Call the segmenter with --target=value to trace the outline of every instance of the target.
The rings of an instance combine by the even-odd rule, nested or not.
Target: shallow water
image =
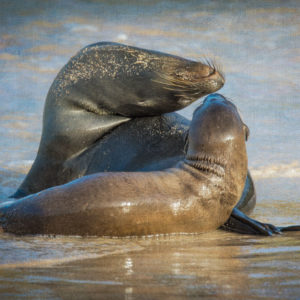
[[[26,237],[20,238],[4,236],[3,241],[7,245],[0,247],[7,259],[0,268],[0,291],[8,299],[13,299],[17,296],[26,295],[31,298],[56,299],[64,298],[93,299],[181,299],[185,298],[234,299],[299,299],[300,289],[299,281],[300,263],[300,234],[291,234],[270,238],[257,238],[218,231],[200,235],[165,236],[142,238],[118,239],[66,237]],[[7,255],[14,248],[14,254]]]
[[[249,167],[254,177],[257,189],[258,203],[253,216],[261,220],[281,225],[300,223],[300,134],[299,59],[300,55],[299,34],[300,1],[143,1],[16,1],[2,0],[0,4],[0,150],[0,200],[4,200],[18,188],[34,159],[40,138],[44,100],[52,81],[61,67],[83,46],[102,40],[108,40],[171,53],[196,60],[206,55],[222,63],[226,76],[226,85],[220,92],[232,99],[238,106],[251,132],[248,144]],[[18,296],[27,296],[31,298],[67,298],[140,299],[207,298],[300,299],[300,236],[297,232],[270,238],[256,238],[217,231],[203,235],[174,236],[139,239],[82,238],[76,237],[16,237],[3,234],[0,239],[0,286],[2,297],[14,299]],[[181,112],[189,118],[198,102]]]

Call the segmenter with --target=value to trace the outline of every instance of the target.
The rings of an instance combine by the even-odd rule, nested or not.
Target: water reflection
[[[299,280],[300,262],[300,234],[287,234],[283,236],[271,238],[256,238],[217,231],[213,233],[198,235],[190,235],[166,236],[132,239],[89,239],[61,237],[55,242],[57,250],[69,256],[77,255],[77,260],[71,261],[54,261],[48,265],[41,260],[39,264],[31,265],[27,263],[21,264],[2,264],[0,280],[1,292],[5,293],[14,285],[14,294],[42,291],[51,291],[51,295],[57,295],[63,290],[65,298],[75,294],[81,295],[83,288],[92,291],[98,295],[117,295],[127,299],[141,298],[145,295],[152,299],[171,299],[176,295],[180,297],[212,297],[216,299],[236,299],[261,296],[262,291],[268,300],[283,294],[293,300],[300,290]],[[43,243],[37,238],[34,248],[32,244],[36,238],[29,238],[26,245],[18,244],[28,251],[35,251],[43,256],[45,252],[42,244],[48,243],[49,255],[53,255],[49,241],[45,237]],[[80,253],[84,253],[87,257],[79,257]],[[56,284],[49,287],[52,281]],[[20,242],[25,238],[18,238]]]
[[[128,257],[125,259],[124,268],[126,271],[126,273],[124,273],[128,276],[132,274],[133,274],[133,263],[131,258],[129,257]]]
[[[125,298],[123,299],[127,300],[131,300],[134,299],[133,295],[133,291],[134,291],[132,287],[128,287],[126,288],[125,289]]]
[[[181,264],[179,262],[178,263],[176,258],[178,258],[178,261],[179,261],[181,254],[182,253],[177,252],[173,253],[173,260],[175,261],[172,265],[172,271],[174,275],[180,275],[181,273]]]

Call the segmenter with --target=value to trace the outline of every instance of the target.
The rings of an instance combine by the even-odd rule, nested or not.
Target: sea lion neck
[[[217,158],[219,157],[212,156],[206,153],[199,153],[196,155],[187,155],[185,159],[184,158],[184,163],[185,163],[199,171],[206,172],[213,174],[221,178],[225,176],[226,161],[223,159]]]

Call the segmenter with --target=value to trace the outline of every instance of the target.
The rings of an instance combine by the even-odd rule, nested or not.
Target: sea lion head
[[[218,177],[225,181],[224,186],[233,193],[240,197],[244,186],[247,172],[247,158],[245,141],[247,140],[249,134],[249,130],[242,120],[235,105],[220,94],[211,94],[204,100],[203,104],[195,110],[189,131],[188,143],[188,149],[185,162],[199,170],[203,171],[209,174],[214,178]]]
[[[220,68],[215,64],[208,61],[205,63],[193,61],[165,54],[153,52],[148,60],[144,58],[145,68],[141,71],[135,72],[135,76],[131,78],[130,77],[125,80],[127,87],[132,87],[128,94],[129,97],[124,105],[118,107],[117,111],[122,114],[132,116],[159,115],[179,110],[184,108],[203,96],[213,93],[222,88],[225,82],[225,78]],[[127,79],[133,79],[134,82],[129,83]]]
[[[129,117],[158,115],[175,111],[185,107],[201,97],[217,91],[224,85],[225,79],[220,67],[216,63],[209,61],[194,61],[177,56],[157,51],[144,49],[115,43],[108,43],[104,42],[89,46],[80,51],[68,64],[59,77],[59,82],[65,89],[66,83],[76,80],[76,92],[83,93],[101,105],[101,107],[112,113]]]

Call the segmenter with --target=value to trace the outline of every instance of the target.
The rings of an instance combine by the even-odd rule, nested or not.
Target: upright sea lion
[[[186,157],[174,167],[163,171],[147,172],[119,172],[99,173],[86,176],[66,184],[48,189],[3,206],[0,208],[1,218],[0,223],[3,230],[18,234],[51,234],[100,235],[118,236],[184,232],[203,232],[216,229],[227,221],[234,207],[239,200],[242,193],[247,174],[247,158],[245,142],[247,134],[247,127],[241,119],[235,106],[223,97],[217,94],[208,97],[200,107],[195,110],[188,134],[188,147]]]
[[[91,160],[96,159],[97,155],[101,157],[103,152],[95,153],[94,148],[102,139],[105,135],[121,124],[125,123],[136,117],[157,116],[181,109],[203,96],[216,91],[224,85],[224,78],[221,72],[212,64],[206,64],[185,59],[172,55],[114,43],[102,42],[85,47],[68,62],[59,73],[53,83],[48,93],[44,110],[42,136],[37,156],[29,173],[13,197],[18,198],[40,191],[49,187],[62,184],[87,174],[87,170],[93,168],[98,172],[103,170],[91,165]],[[173,135],[181,135],[175,131],[176,122],[163,119],[163,123],[168,127],[174,128]],[[159,143],[162,132],[157,132],[153,137],[152,143]],[[153,123],[152,118],[143,118],[146,126]],[[182,153],[183,146],[175,146],[178,153]],[[175,141],[170,143],[169,149],[174,148]],[[179,139],[184,140],[184,131]],[[162,157],[167,158],[167,149]]]

